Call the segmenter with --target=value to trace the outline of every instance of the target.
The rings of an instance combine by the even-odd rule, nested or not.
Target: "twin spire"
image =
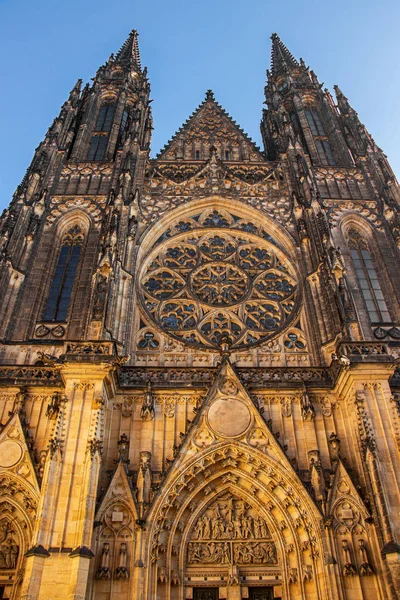
[[[277,34],[275,32],[271,37],[272,42],[271,57],[271,71],[272,75],[286,72],[292,68],[296,68],[300,66],[298,62],[283,43]],[[124,43],[115,56],[115,61],[127,61],[132,62],[140,71],[141,67],[141,62],[138,41],[138,34],[137,30],[133,29]]]

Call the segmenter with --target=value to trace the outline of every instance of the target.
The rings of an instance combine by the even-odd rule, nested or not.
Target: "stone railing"
[[[394,362],[398,355],[392,350],[388,344],[380,342],[364,342],[343,342],[339,348],[338,354],[344,354],[353,362]]]
[[[149,380],[154,385],[161,387],[209,387],[212,383],[218,368],[183,368],[131,367],[121,367],[118,371],[118,380],[121,388],[143,388]],[[295,387],[304,386],[332,387],[336,378],[336,369],[309,367],[295,367],[291,368],[235,368],[243,385],[250,387],[275,387],[291,385]]]
[[[42,385],[57,386],[62,385],[62,380],[60,374],[59,369],[52,366],[2,366],[0,369],[0,385],[33,385],[37,386]]]

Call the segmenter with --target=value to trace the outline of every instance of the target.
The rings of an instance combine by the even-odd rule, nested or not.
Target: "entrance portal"
[[[273,588],[269,587],[259,587],[255,588],[249,588],[249,600],[273,600]]]
[[[218,592],[218,588],[194,588],[194,593],[193,600],[218,600],[219,595]]]

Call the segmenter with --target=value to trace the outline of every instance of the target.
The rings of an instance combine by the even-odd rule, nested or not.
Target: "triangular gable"
[[[175,458],[172,462],[170,468],[172,472],[180,468],[195,455],[212,445],[232,440],[244,443],[255,449],[261,451],[300,481],[285,453],[257,409],[228,359],[224,359],[211,388],[204,402],[200,408]]]
[[[326,514],[335,516],[339,522],[349,520],[349,523],[353,521],[352,511],[359,511],[364,519],[370,516],[368,511],[343,463],[340,459],[337,463],[334,475],[330,485],[330,491],[328,496],[327,509]],[[345,512],[347,509],[348,513]]]
[[[26,439],[24,429],[19,415],[16,411],[11,417],[0,433],[0,474],[12,474],[24,480],[36,493],[40,493],[38,481]]]
[[[111,480],[108,488],[98,508],[95,519],[97,521],[101,521],[107,524],[108,519],[113,519],[113,513],[123,512],[123,510],[117,510],[126,507],[135,521],[139,518],[139,512],[129,483],[124,464],[120,461]]]
[[[265,160],[260,150],[249,137],[236,123],[230,116],[215,100],[212,92],[208,91],[205,99],[195,111],[160,152],[157,157],[158,160],[171,160],[182,159],[191,160],[196,159],[196,148],[198,148],[199,158],[203,160],[208,160],[211,146],[216,148],[218,156],[224,160],[247,160],[258,162]]]

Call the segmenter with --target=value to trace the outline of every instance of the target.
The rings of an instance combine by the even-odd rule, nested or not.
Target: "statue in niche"
[[[351,550],[348,542],[345,538],[342,541],[342,549],[344,557],[343,575],[346,576],[352,576],[357,574],[356,569],[352,563],[351,554]]]
[[[127,434],[123,433],[120,438],[118,442],[118,460],[126,464],[129,464],[129,440]]]
[[[129,574],[127,566],[127,543],[121,543],[119,553],[119,563],[115,573],[115,579],[129,579]]]
[[[111,576],[109,564],[110,558],[109,554],[110,550],[110,544],[106,541],[103,545],[101,557],[101,562],[96,575],[98,579],[110,579]]]
[[[315,411],[309,396],[307,392],[304,392],[302,397],[301,400],[301,411],[302,417],[304,421],[309,421],[314,420],[315,416]]]
[[[142,451],[140,454],[140,466],[137,481],[137,489],[138,491],[137,498],[139,505],[146,504],[150,501],[151,481],[151,470],[150,465],[152,456],[151,452],[146,451]]]
[[[19,553],[19,546],[16,542],[13,535],[14,531],[11,523],[7,520],[3,520],[0,525],[0,569],[15,569],[17,565],[17,561]]]
[[[107,286],[107,277],[103,275],[98,275],[94,296],[94,300],[92,312],[92,320],[102,320],[103,316],[106,300],[108,284]]]
[[[360,554],[361,556],[361,564],[359,569],[360,573],[360,575],[364,576],[365,575],[372,575],[373,573],[372,567],[369,563],[367,550],[365,542],[362,538],[358,540]]]
[[[142,421],[148,421],[153,419],[155,415],[154,402],[151,385],[151,381],[148,381],[143,403],[141,409],[140,416]]]

